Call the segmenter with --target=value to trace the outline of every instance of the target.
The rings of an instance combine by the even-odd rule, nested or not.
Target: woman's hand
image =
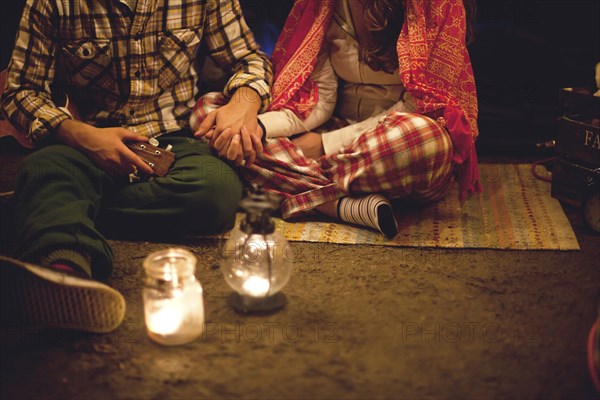
[[[244,159],[247,164],[254,162],[257,153],[262,151],[261,137],[263,133],[257,123],[257,114],[260,107],[260,98],[254,90],[246,87],[239,88],[227,104],[208,114],[194,135],[196,138],[205,137],[209,140],[210,146],[214,148],[221,157],[229,159],[239,165]]]
[[[133,172],[137,169],[150,175],[154,172],[151,167],[125,145],[125,142],[140,141],[149,141],[146,137],[137,134],[124,128],[117,127],[113,128],[97,128],[79,121],[71,120],[65,120],[58,127],[56,131],[56,138],[63,143],[81,151],[89,157],[96,165],[107,173],[122,176]]]
[[[324,155],[324,151],[321,134],[313,132],[308,132],[292,140],[293,143],[302,150],[303,153],[306,158],[317,160],[319,158]]]

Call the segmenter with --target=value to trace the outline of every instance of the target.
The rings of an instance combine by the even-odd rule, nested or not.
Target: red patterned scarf
[[[414,97],[420,112],[436,119],[445,126],[453,142],[453,161],[457,166],[457,177],[462,198],[468,193],[481,191],[475,148],[474,144],[478,134],[477,123],[477,102],[475,84],[470,60],[465,41],[466,29],[465,11],[461,0],[405,0],[406,19],[397,42],[400,76],[407,91]],[[309,79],[332,17],[335,0],[296,0],[276,45],[272,59],[275,70],[275,81],[272,91],[271,111],[286,108],[291,110],[301,118],[306,118],[318,100],[318,87]]]

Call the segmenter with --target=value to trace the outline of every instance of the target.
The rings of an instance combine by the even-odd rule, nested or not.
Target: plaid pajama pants
[[[249,181],[260,185],[266,190],[282,197],[281,211],[284,218],[291,218],[325,203],[351,194],[368,193],[380,193],[391,200],[400,198],[417,202],[431,202],[439,200],[447,193],[451,185],[454,169],[451,162],[452,150],[451,140],[445,129],[434,120],[419,114],[393,112],[381,119],[377,126],[363,133],[349,146],[334,154],[325,155],[316,160],[304,157],[302,151],[287,138],[274,138],[268,140],[263,153],[258,156],[254,164],[241,170],[243,177]],[[195,130],[205,115],[224,103],[218,94],[210,93],[199,100],[189,121]]]

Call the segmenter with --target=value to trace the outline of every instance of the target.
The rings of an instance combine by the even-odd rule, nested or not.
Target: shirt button
[[[129,112],[130,115],[134,115],[135,112],[134,109],[130,109]]]
[[[140,78],[141,76],[141,72],[139,71],[135,71],[134,75],[136,78]]]
[[[141,40],[142,36],[142,35],[138,33],[139,34],[135,34],[134,36],[134,40],[137,41]]]
[[[83,49],[82,54],[84,54],[82,55],[86,57],[90,55],[90,51],[87,49]]]

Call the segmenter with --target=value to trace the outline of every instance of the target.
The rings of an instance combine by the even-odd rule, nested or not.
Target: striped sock
[[[372,228],[379,231],[388,237],[393,237],[397,234],[398,230],[391,204],[386,198],[379,194],[368,194],[370,195],[352,196],[341,198],[338,203],[338,215],[341,220],[349,223]]]

